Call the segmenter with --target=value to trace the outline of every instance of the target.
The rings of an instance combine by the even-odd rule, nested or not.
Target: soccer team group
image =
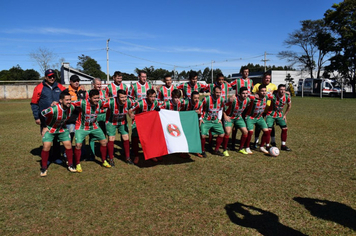
[[[292,151],[286,146],[287,134],[286,117],[291,108],[291,99],[284,84],[277,86],[271,83],[271,74],[264,73],[262,83],[254,86],[252,80],[248,78],[249,68],[244,67],[240,70],[243,77],[227,83],[223,74],[218,74],[213,84],[202,84],[197,82],[198,74],[192,70],[189,74],[189,82],[183,83],[177,86],[173,85],[171,76],[165,76],[163,86],[153,87],[147,80],[147,73],[143,71],[138,72],[138,81],[129,87],[122,82],[122,74],[118,71],[114,73],[112,83],[107,86],[105,90],[101,89],[102,83],[100,79],[93,79],[93,89],[87,91],[79,84],[80,80],[78,76],[72,75],[70,79],[70,84],[67,89],[55,81],[54,71],[50,69],[46,71],[44,81],[35,87],[31,103],[31,107],[36,124],[40,125],[43,145],[41,156],[41,169],[40,176],[47,176],[51,147],[53,143],[52,155],[60,159],[61,152],[58,144],[62,142],[65,149],[64,154],[70,172],[82,172],[80,161],[82,153],[82,148],[85,137],[89,135],[89,143],[95,157],[94,146],[97,140],[100,144],[100,150],[103,167],[109,168],[115,165],[114,160],[114,145],[116,129],[121,136],[124,151],[125,159],[128,164],[137,164],[139,160],[139,138],[135,121],[135,115],[144,112],[163,109],[182,111],[194,110],[198,113],[201,135],[202,154],[197,152],[197,156],[203,158],[207,157],[205,150],[206,138],[211,146],[213,135],[217,136],[215,148],[211,150],[212,154],[220,156],[229,156],[228,145],[230,135],[232,135],[230,150],[237,151],[242,154],[253,154],[251,148],[258,150],[259,134],[263,131],[259,151],[267,154],[270,147],[276,145],[275,141],[274,128],[275,123],[281,127],[281,150]],[[242,132],[239,148],[235,149],[237,130]],[[131,119],[131,153],[130,150],[128,115]],[[181,158],[191,158],[188,153],[180,153]],[[255,129],[255,142],[250,146],[250,142]],[[211,93],[201,100],[200,93]],[[235,95],[229,96],[231,90],[236,90]],[[75,146],[73,154],[72,143],[75,137]],[[159,156],[152,161],[163,160]],[[223,152],[218,151],[222,144]]]

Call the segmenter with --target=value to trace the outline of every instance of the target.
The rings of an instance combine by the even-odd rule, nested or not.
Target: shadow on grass
[[[143,154],[139,154],[140,160],[137,166],[141,168],[147,168],[159,165],[172,165],[189,163],[194,162],[194,160],[190,158],[182,158],[178,155],[180,154],[173,154],[162,156],[162,160],[155,161],[151,160],[145,160]]]
[[[306,234],[304,234],[287,226],[286,226],[279,222],[279,217],[275,214],[271,212],[260,209],[253,206],[247,205],[237,202],[233,204],[227,204],[225,207],[226,213],[229,217],[232,222],[238,225],[245,227],[256,229],[260,234],[269,236],[282,235],[294,236],[295,235],[301,236]]]
[[[302,205],[309,211],[311,215],[325,220],[332,221],[339,224],[354,230],[356,232],[356,211],[350,207],[344,204],[336,202],[324,200],[309,198],[296,197],[292,199],[294,200]]]

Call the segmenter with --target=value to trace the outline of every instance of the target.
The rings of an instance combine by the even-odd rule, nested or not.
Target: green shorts
[[[53,142],[54,138],[57,137],[59,142],[67,141],[71,141],[70,133],[69,133],[68,129],[65,129],[65,131],[61,133],[50,133],[47,131],[44,135],[42,139],[43,142]]]
[[[108,136],[115,136],[116,134],[116,128],[120,134],[125,135],[129,133],[128,128],[127,122],[126,124],[122,124],[114,125],[113,124],[109,122],[110,123],[106,123],[106,132]]]
[[[104,134],[101,128],[99,126],[98,129],[87,130],[81,129],[76,130],[75,135],[75,139],[76,143],[82,143],[87,135],[90,135],[100,141],[106,139]]]
[[[273,118],[272,116],[267,116],[266,119],[267,124],[268,128],[272,128],[274,124],[274,122],[282,128],[288,127],[287,126],[287,125],[285,121],[282,117]]]
[[[202,120],[205,122],[203,123],[202,123],[200,127],[201,131],[201,135],[208,136],[209,134],[209,130],[211,130],[212,135],[217,135],[224,134],[224,130],[222,124],[223,123],[218,123],[218,120],[210,121],[206,120]]]
[[[253,120],[250,116],[246,117],[246,122],[247,128],[248,130],[252,130],[254,129],[254,125],[258,126],[261,129],[266,129],[268,128],[266,123],[262,116],[261,117],[257,119],[258,118],[253,118]]]
[[[224,121],[224,126],[227,127],[232,127],[233,124],[236,128],[242,128],[246,127],[246,125],[245,121],[241,118],[236,118],[234,119],[230,119],[230,122]]]
[[[100,113],[99,115],[98,113],[97,120],[99,122],[105,122],[106,120],[106,113]]]

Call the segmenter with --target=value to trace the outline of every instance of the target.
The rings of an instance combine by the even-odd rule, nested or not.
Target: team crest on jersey
[[[167,127],[168,133],[174,137],[179,137],[181,135],[181,131],[179,129],[177,125],[173,124],[168,124]]]

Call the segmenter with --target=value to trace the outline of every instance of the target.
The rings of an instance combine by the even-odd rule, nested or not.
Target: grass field
[[[230,152],[230,157],[219,157],[208,154],[208,158],[202,159],[192,155],[192,161],[186,161],[175,155],[165,157],[162,163],[141,162],[140,167],[127,165],[122,160],[116,160],[116,167],[109,169],[104,169],[95,161],[82,162],[83,173],[75,174],[68,172],[64,166],[54,164],[50,165],[47,178],[39,177],[41,143],[39,128],[34,122],[28,100],[0,101],[0,168],[1,172],[0,195],[0,235],[197,235],[356,235],[356,156],[355,152],[356,138],[356,99],[308,98],[294,97],[293,106],[288,118],[289,131],[287,144],[293,151],[288,153],[283,151],[276,159],[257,152],[253,155],[243,155]],[[116,142],[115,157],[120,159],[120,143]],[[278,138],[281,130],[276,128]]]

